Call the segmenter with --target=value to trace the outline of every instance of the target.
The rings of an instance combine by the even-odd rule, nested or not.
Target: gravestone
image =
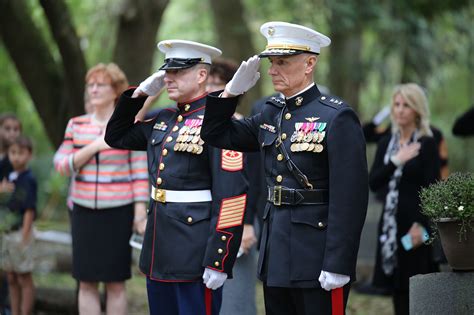
[[[474,314],[474,272],[442,272],[423,275],[418,275],[410,278],[410,307],[410,314],[423,315],[451,314],[460,315],[470,315]]]

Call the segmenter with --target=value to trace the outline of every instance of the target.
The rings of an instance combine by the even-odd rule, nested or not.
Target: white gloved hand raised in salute
[[[224,283],[227,278],[227,274],[223,272],[216,271],[206,267],[203,276],[203,282],[206,286],[206,287],[210,289],[215,290],[221,287]]]
[[[322,269],[319,279],[318,279],[321,285],[321,287],[327,291],[331,291],[331,290],[342,287],[350,281],[350,276],[324,271]]]
[[[133,94],[132,97],[133,98],[140,96],[144,96],[145,93],[148,96],[153,96],[157,94],[162,90],[165,85],[164,81],[165,71],[163,70],[159,70],[161,71],[156,72],[150,76],[142,82],[140,84]]]
[[[260,58],[256,55],[252,57],[250,57],[247,61],[243,61],[230,82],[228,82],[225,88],[223,96],[234,96],[239,95],[244,93],[254,86],[260,77],[260,73],[258,71],[260,63]]]

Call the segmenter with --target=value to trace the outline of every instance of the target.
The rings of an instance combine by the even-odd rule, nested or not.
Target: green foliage
[[[271,2],[258,0],[242,0],[246,14],[244,23],[248,23],[257,52],[262,50],[266,43],[259,31],[260,25],[266,21],[277,20],[298,23],[312,27],[330,36],[337,30],[349,33],[356,27],[362,27],[363,32],[361,57],[363,64],[362,69],[346,69],[348,76],[353,72],[361,72],[362,83],[359,104],[361,121],[368,121],[380,108],[389,103],[393,86],[401,82],[404,67],[418,66],[411,80],[424,84],[429,98],[433,124],[443,131],[449,150],[449,168],[458,171],[474,171],[474,139],[461,139],[451,136],[451,128],[455,119],[471,105],[474,99],[472,84],[474,80],[474,30],[471,26],[474,15],[474,6],[466,6],[466,0],[437,2],[424,0],[410,1],[372,1],[276,0]],[[60,176],[53,170],[51,159],[56,148],[52,147],[44,131],[43,122],[36,112],[32,102],[5,48],[0,42],[0,67],[2,74],[0,81],[0,112],[15,112],[23,122],[24,132],[35,141],[35,158],[31,163],[39,183],[39,207],[47,218],[64,217],[66,213],[65,201],[69,179]],[[88,66],[101,62],[111,62],[121,5],[115,0],[66,0],[84,51]],[[162,39],[179,38],[200,41],[214,45],[217,40],[208,1],[181,0],[170,2],[164,14],[156,43]],[[39,0],[27,0],[34,21],[45,38],[53,55],[59,61],[59,55]],[[329,85],[329,61],[333,45],[323,50],[319,58],[315,78],[318,84]],[[271,81],[266,73],[269,65],[268,60],[263,60],[261,69],[264,94],[274,93]],[[404,46],[410,50],[415,65],[406,65],[403,55]],[[163,55],[156,48],[153,69],[157,69],[163,61]],[[166,106],[170,103],[165,92],[158,102],[158,106]],[[331,18],[334,9],[342,19],[334,23]],[[412,25],[422,30],[415,35],[409,32]],[[410,42],[406,39],[407,35],[414,35]],[[369,147],[369,159],[373,156]],[[57,130],[62,134],[65,130]]]
[[[444,181],[439,181],[422,190],[420,194],[422,213],[435,222],[445,218],[455,219],[460,221],[460,237],[465,237],[468,228],[473,229],[472,222],[474,218],[474,177],[472,173],[453,173]]]

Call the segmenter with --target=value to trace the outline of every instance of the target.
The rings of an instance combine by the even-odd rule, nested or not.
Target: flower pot
[[[436,221],[436,223],[438,228],[442,246],[447,259],[448,263],[453,270],[464,271],[474,270],[474,231],[468,227],[467,236],[460,238],[459,235],[460,221],[448,218],[443,218]]]

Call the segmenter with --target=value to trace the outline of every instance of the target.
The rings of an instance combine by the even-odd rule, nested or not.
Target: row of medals
[[[291,143],[290,150],[293,152],[303,152],[303,151],[319,153],[323,151],[324,147],[321,143],[325,136],[325,131],[320,132],[316,131],[313,131],[305,134],[303,131],[295,131],[291,137]]]
[[[200,134],[201,126],[195,127],[191,127],[185,125],[179,130],[179,134],[176,140],[176,144],[174,146],[174,151],[186,152],[196,154],[201,154],[203,151],[203,147],[204,141],[200,138]]]

